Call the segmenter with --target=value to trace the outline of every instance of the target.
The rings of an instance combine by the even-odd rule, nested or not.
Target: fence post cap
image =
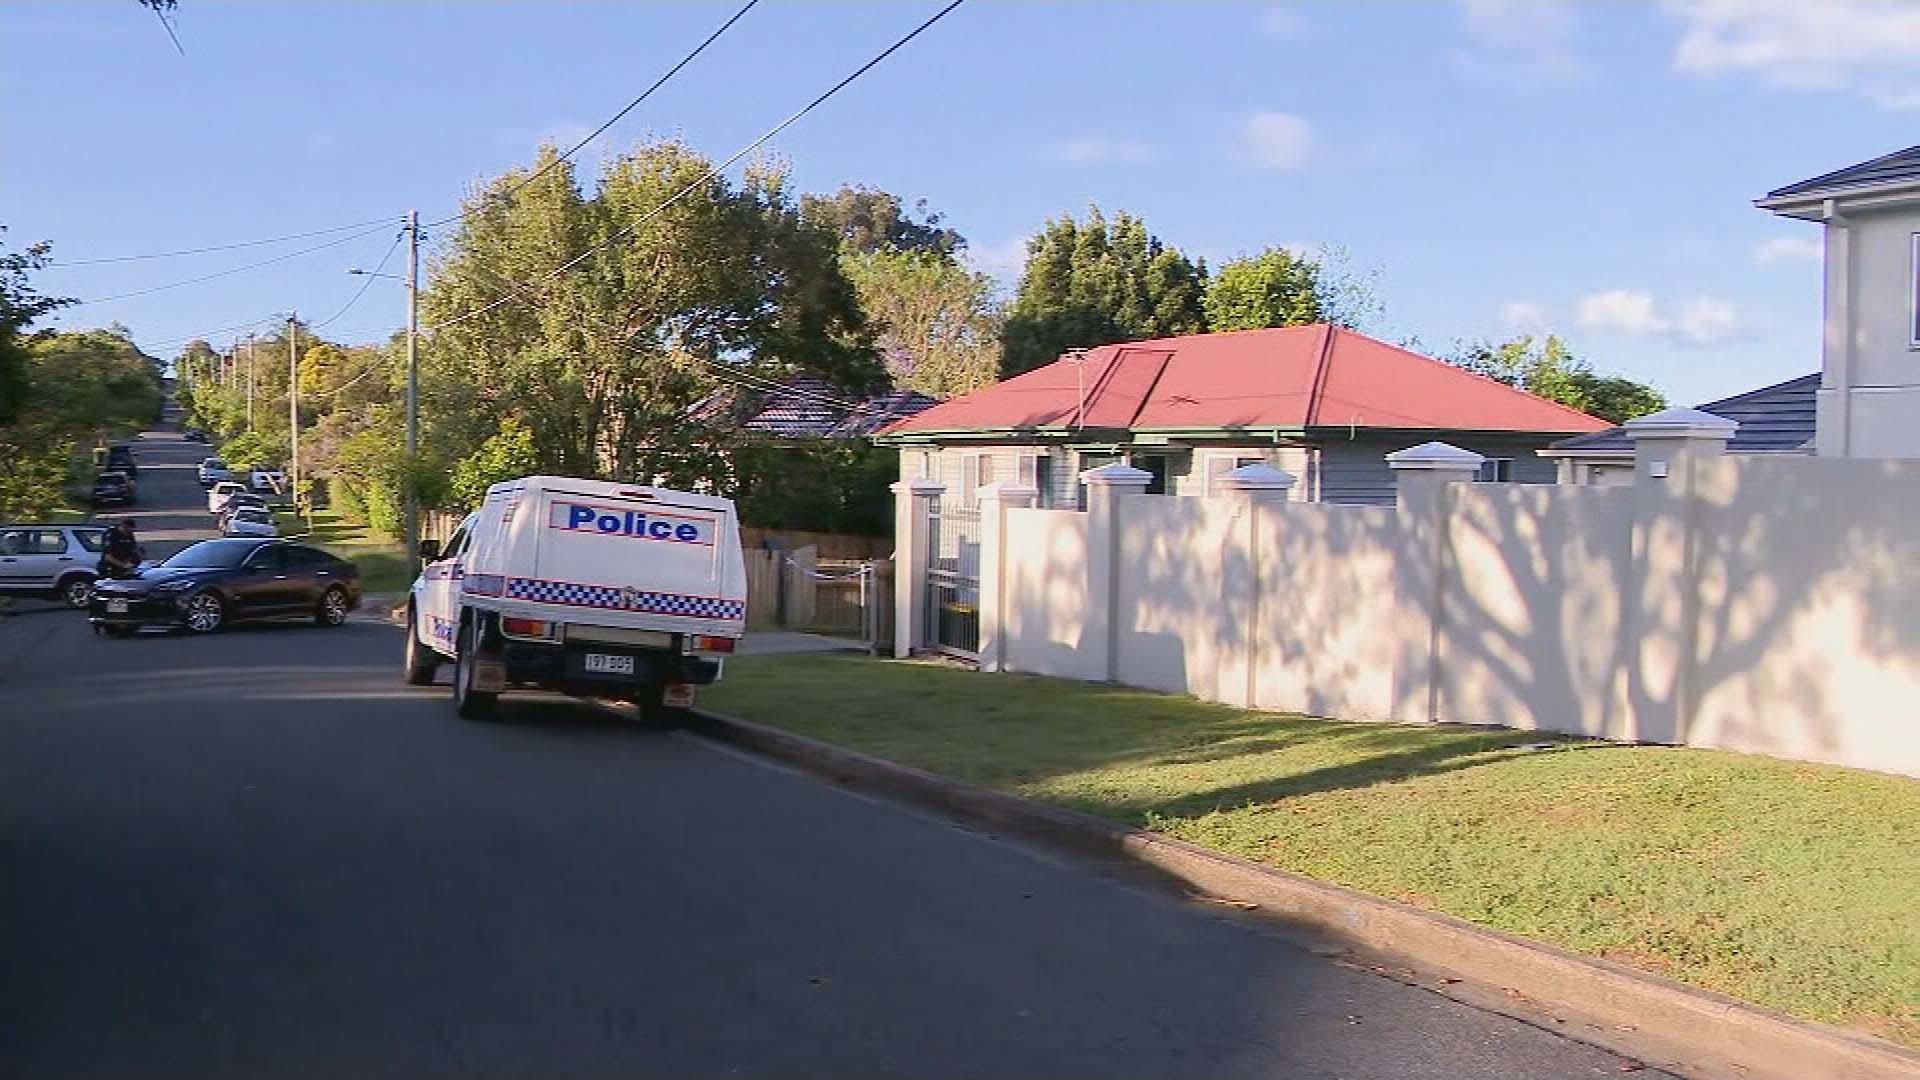
[[[1485,460],[1483,455],[1440,441],[1431,441],[1387,454],[1385,459],[1393,470],[1454,471],[1473,471],[1478,469]]]
[[[1036,501],[1039,495],[1039,489],[1033,485],[1018,481],[997,481],[978,487],[976,494],[977,500],[982,503],[999,503],[1026,506]]]
[[[1145,489],[1153,480],[1152,474],[1121,462],[1114,462],[1084,471],[1078,474],[1080,482],[1092,486],[1136,487]]]
[[[1725,441],[1731,438],[1739,426],[1737,421],[1701,410],[1689,408],[1672,408],[1630,420],[1623,425],[1627,439],[1634,440],[1645,438],[1699,438]]]
[[[890,491],[897,495],[904,494],[919,496],[937,496],[945,493],[946,487],[938,481],[926,478],[918,478],[908,481],[896,482],[890,485]]]
[[[1230,491],[1248,492],[1267,491],[1285,491],[1292,488],[1297,480],[1294,474],[1262,462],[1256,462],[1234,468],[1221,476],[1221,483]]]

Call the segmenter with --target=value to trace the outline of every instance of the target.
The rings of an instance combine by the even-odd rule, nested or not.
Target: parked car
[[[186,428],[182,433],[184,440],[194,442],[207,443],[209,438],[206,432],[197,428]]]
[[[228,520],[235,514],[244,509],[268,510],[266,501],[260,496],[247,492],[237,492],[228,497],[216,517],[218,527],[224,528]]]
[[[232,538],[200,541],[158,564],[144,565],[133,577],[98,581],[89,604],[89,617],[98,634],[121,637],[147,625],[181,626],[194,633],[210,633],[234,621],[303,615],[324,626],[340,626],[362,598],[358,567],[321,549],[273,540]]]
[[[249,471],[248,480],[249,489],[256,492],[284,493],[286,486],[285,473],[277,466],[254,465]]]
[[[109,446],[106,455],[105,466],[107,470],[120,472],[131,478],[137,478],[138,469],[131,446],[125,443],[117,443]]]
[[[210,488],[215,484],[233,479],[233,474],[224,461],[216,457],[208,457],[201,462],[198,468],[198,478],[202,488]]]
[[[86,607],[105,540],[106,527],[98,525],[57,525],[24,523],[0,526],[0,593],[23,596],[39,596],[58,600],[76,608]]]
[[[646,719],[675,719],[693,704],[694,687],[719,679],[723,660],[744,633],[746,593],[744,561],[734,503],[722,497],[584,479],[532,477],[494,485],[441,551],[427,543],[422,551],[430,561],[410,588],[404,668],[407,683],[425,685],[443,660],[455,663],[453,701],[462,716],[483,716],[508,684],[634,700]]]
[[[242,493],[247,490],[245,485],[236,481],[223,481],[215,483],[209,491],[207,504],[209,513],[218,514],[225,506],[229,498],[238,493]]]
[[[272,513],[264,507],[243,506],[232,510],[226,515],[222,530],[225,536],[277,537],[278,533]]]
[[[90,499],[93,506],[118,505],[134,505],[137,500],[136,488],[131,478],[122,472],[103,472],[96,477],[92,487]]]

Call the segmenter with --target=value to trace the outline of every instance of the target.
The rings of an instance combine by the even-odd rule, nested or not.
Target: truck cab
[[[746,600],[744,559],[734,505],[727,499],[657,487],[538,475],[492,486],[480,508],[466,518],[442,546],[423,547],[426,563],[409,592],[405,679],[415,685],[431,682],[440,663],[452,662],[455,706],[466,717],[485,715],[502,691],[524,687],[633,701],[647,719],[672,721],[692,705],[695,688],[716,681],[744,631]]]

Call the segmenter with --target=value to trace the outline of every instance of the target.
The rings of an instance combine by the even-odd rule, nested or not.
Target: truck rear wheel
[[[635,706],[638,720],[645,726],[666,729],[675,729],[687,726],[691,718],[691,709],[680,706],[669,706],[664,703],[665,687],[656,686],[643,689],[636,697]]]
[[[459,630],[454,678],[454,696],[456,712],[465,719],[481,719],[490,714],[497,703],[498,694],[474,689],[475,665],[479,636],[473,620],[464,619]]]

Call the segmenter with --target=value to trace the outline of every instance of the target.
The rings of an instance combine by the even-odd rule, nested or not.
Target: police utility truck
[[[426,564],[412,585],[407,608],[406,682],[427,685],[443,662],[453,663],[453,698],[459,715],[478,718],[491,710],[502,690],[524,687],[635,701],[644,718],[671,721],[692,705],[695,687],[714,682],[744,631],[746,608],[745,568],[735,509],[728,499],[661,488],[536,475],[495,485],[444,545],[422,543]]]

